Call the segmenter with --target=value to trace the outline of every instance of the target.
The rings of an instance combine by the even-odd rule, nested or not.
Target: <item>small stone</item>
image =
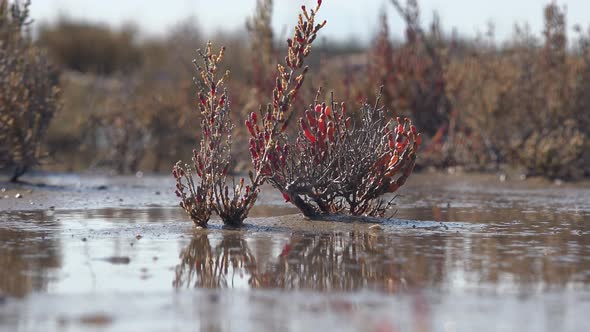
[[[18,193],[15,195],[15,198],[19,199],[23,197],[22,194]]]
[[[137,234],[135,238],[138,240],[139,240],[143,237],[139,234],[138,235]]]
[[[370,225],[369,230],[373,230],[378,231],[383,230],[383,227],[381,225],[377,224],[371,226]]]
[[[82,242],[86,242],[87,240],[88,239],[84,237],[83,239],[82,237]]]
[[[160,191],[156,191],[155,194],[156,195],[161,195],[161,192]]]

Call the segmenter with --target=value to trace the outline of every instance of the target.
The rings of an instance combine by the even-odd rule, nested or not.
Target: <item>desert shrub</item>
[[[49,63],[45,51],[33,45],[27,29],[30,2],[25,2],[21,4],[17,2],[11,4],[6,0],[0,0],[0,168],[9,168],[13,170],[11,180],[15,181],[29,169],[38,164],[43,155],[42,146],[48,126],[54,114],[59,109],[58,94],[58,76]]]
[[[44,25],[40,27],[38,41],[40,45],[46,47],[51,58],[55,63],[66,69],[83,72],[88,72],[105,75],[119,72],[128,73],[138,68],[141,63],[141,53],[136,41],[136,29],[131,26],[127,26],[119,31],[113,30],[107,26],[80,21],[76,21],[63,17],[53,25]]]
[[[391,49],[387,46],[388,40],[387,27],[384,17],[380,35],[376,42],[374,53],[373,69],[380,78],[374,79],[373,84],[378,83],[384,85],[384,102],[387,107],[413,119],[417,126],[430,136],[447,123],[450,111],[446,94],[446,83],[444,77],[444,68],[445,62],[444,53],[440,46],[441,38],[437,21],[432,26],[428,35],[424,32],[420,24],[420,11],[417,1],[409,0],[406,6],[402,7],[396,0],[391,0],[406,23],[406,38],[405,43],[396,48]]]
[[[467,58],[453,60],[447,71],[448,90],[453,104],[457,129],[454,133],[453,158],[462,165],[478,165],[482,168],[488,165],[510,164],[523,167],[527,175],[538,175],[552,178],[573,179],[589,174],[587,165],[588,155],[588,126],[587,105],[584,92],[587,87],[584,56],[567,53],[565,13],[554,3],[545,8],[545,25],[542,42],[534,37],[529,30],[518,28],[510,44],[502,49],[479,47]]]
[[[173,167],[173,175],[176,180],[176,194],[181,200],[180,204],[197,226],[205,227],[212,213],[218,214],[226,225],[240,226],[257,199],[259,188],[271,174],[272,170],[269,163],[292,115],[291,106],[303,82],[307,69],[304,65],[304,58],[311,52],[311,43],[315,40],[317,32],[324,26],[325,22],[315,25],[315,16],[321,5],[320,0],[315,10],[308,11],[303,6],[293,37],[288,40],[288,55],[285,59],[286,67],[278,66],[279,74],[273,94],[273,101],[262,113],[261,128],[254,113],[245,124],[252,134],[257,133],[260,140],[256,148],[251,147],[253,170],[249,172],[250,184],[245,185],[245,179],[241,178],[238,184],[231,178],[231,187],[227,184],[231,153],[233,124],[230,117],[230,100],[224,86],[228,74],[218,77],[218,66],[224,55],[224,47],[218,54],[214,54],[210,42],[205,53],[199,52],[204,66],[196,66],[200,75],[198,101],[201,118],[201,136],[200,150],[193,150],[193,166],[179,162]],[[197,182],[193,177],[194,173],[197,177]]]
[[[132,68],[120,63],[112,73],[108,75],[70,70],[62,74],[63,107],[50,129],[48,135],[49,146],[58,162],[54,168],[72,170],[91,167],[122,173],[144,170],[160,171],[169,170],[169,164],[179,159],[182,152],[191,151],[196,139],[190,120],[193,89],[192,74],[187,72],[187,68],[192,68],[192,47],[202,40],[200,32],[193,24],[182,22],[171,30],[164,38],[147,39],[137,46],[127,45],[139,49],[141,61]]]
[[[249,76],[251,88],[254,96],[253,100],[255,107],[262,104],[266,98],[266,92],[273,88],[274,80],[275,65],[277,61],[277,56],[273,36],[274,36],[271,24],[273,4],[273,0],[258,0],[254,15],[246,21],[246,25],[250,38],[250,51],[251,63]]]
[[[253,169],[249,174],[250,184],[245,186],[245,178],[240,179],[238,184],[228,177],[231,153],[233,125],[230,116],[230,100],[224,86],[227,75],[218,77],[219,64],[224,54],[224,49],[215,55],[209,42],[206,53],[199,53],[204,66],[197,66],[200,76],[199,108],[201,117],[201,148],[193,151],[193,165],[178,163],[172,168],[176,183],[176,194],[181,200],[181,206],[198,226],[206,226],[213,212],[219,215],[225,224],[240,226],[255,202],[261,185],[267,181],[282,193],[287,202],[291,202],[307,216],[312,218],[333,214],[382,216],[391,203],[380,199],[384,194],[394,192],[403,185],[413,170],[416,159],[416,152],[422,138],[409,119],[392,119],[383,107],[379,107],[379,97],[373,106],[365,102],[358,113],[360,120],[355,122],[346,114],[345,105],[335,103],[332,96],[330,104],[319,103],[319,90],[313,104],[300,116],[297,137],[290,141],[287,129],[296,115],[296,102],[309,69],[304,63],[318,32],[327,22],[315,23],[315,17],[322,4],[319,0],[315,9],[308,10],[304,5],[292,37],[287,40],[287,55],[283,64],[277,66],[278,75],[273,86],[271,103],[250,114],[244,122],[250,136],[249,145]]]
[[[230,117],[230,100],[224,86],[224,80],[228,78],[228,73],[220,77],[217,72],[219,64],[223,58],[225,48],[222,48],[218,54],[214,54],[210,42],[205,53],[198,51],[204,65],[197,66],[200,76],[199,107],[201,119],[201,138],[199,150],[193,150],[193,165],[183,165],[180,161],[174,166],[173,174],[177,182],[176,189],[176,194],[181,200],[180,205],[189,215],[195,224],[202,227],[206,226],[210,217],[213,212],[217,213],[227,225],[239,226],[246,217],[257,198],[259,187],[263,181],[261,177],[251,178],[251,185],[245,185],[245,179],[241,178],[237,185],[232,176],[231,192],[228,183],[231,152],[233,123]],[[197,177],[197,183],[193,177],[194,173]]]
[[[403,185],[413,170],[416,158],[416,152],[422,138],[409,119],[392,121],[385,108],[369,104],[365,102],[358,113],[361,118],[358,122],[347,116],[344,103],[338,105],[333,100],[327,105],[316,100],[299,120],[299,133],[296,142],[277,147],[269,160],[273,175],[269,178],[269,182],[282,193],[286,201],[291,202],[310,218],[333,214],[343,214],[377,216],[383,216],[392,201],[387,202],[380,198],[385,194],[394,192]],[[256,147],[256,139],[252,145]]]
[[[446,71],[447,90],[451,102],[454,106],[455,119],[455,128],[452,141],[453,146],[448,148],[448,153],[452,155],[451,159],[458,165],[463,165],[475,169],[484,169],[488,167],[497,167],[508,160],[511,154],[510,144],[514,134],[513,111],[509,104],[509,97],[512,89],[516,88],[519,72],[518,68],[509,57],[499,56],[495,50],[477,52],[460,60],[452,61]]]
[[[292,74],[301,68],[303,59],[309,52],[307,42],[313,41],[316,33],[324,24],[317,25],[315,29],[305,25],[300,18],[299,32],[296,28],[294,38],[288,40],[288,54],[285,67],[278,66],[279,73],[273,93],[273,103],[258,115],[254,113],[245,121],[250,133],[250,151],[255,168],[264,163],[262,170],[270,183],[282,193],[287,202],[291,202],[307,216],[311,218],[329,214],[348,213],[354,215],[382,215],[388,206],[379,197],[388,192],[395,192],[405,181],[412,171],[416,157],[415,153],[421,139],[409,120],[398,119],[397,127],[392,128],[385,110],[365,103],[359,113],[362,119],[357,123],[345,114],[345,106],[336,104],[332,99],[329,105],[319,103],[318,98],[299,119],[299,132],[295,141],[290,141],[284,131],[294,114],[291,110],[293,97],[297,95],[308,68],[304,68],[300,77]],[[294,77],[296,84],[292,90],[289,86]]]
[[[581,98],[579,90],[584,85],[576,82],[578,76],[576,67],[568,56],[566,27],[564,10],[553,3],[545,7],[544,13],[545,25],[543,33],[544,43],[539,55],[536,72],[538,85],[537,96],[541,96],[541,105],[532,115],[528,121],[522,121],[526,135],[521,138],[521,142],[516,152],[518,158],[529,174],[568,179],[578,178],[584,175],[590,174],[588,164],[588,140],[590,132],[588,128],[586,105],[579,107],[580,103],[576,101],[576,97]],[[520,95],[526,99],[534,96]],[[576,94],[576,85],[579,86]]]
[[[406,24],[404,43],[396,45],[390,40],[389,31],[385,15],[381,16],[381,28],[368,55],[369,60],[366,87],[378,84],[383,86],[381,98],[384,106],[399,115],[412,118],[417,127],[421,128],[429,147],[425,154],[429,163],[445,167],[453,162],[441,143],[441,138],[448,136],[452,108],[446,92],[445,68],[447,60],[445,47],[443,43],[438,20],[434,21],[428,34],[424,31],[420,23],[420,10],[417,0],[408,0],[405,6],[396,0],[392,0],[392,3]],[[368,92],[368,97],[375,94]]]
[[[189,133],[188,126],[188,115],[190,88],[185,84],[170,84],[155,82],[151,80],[141,81],[126,79],[120,79],[117,84],[118,88],[109,95],[105,97],[87,120],[86,127],[94,129],[92,135],[102,140],[102,146],[96,147],[101,153],[97,154],[95,164],[112,169],[119,173],[133,173],[148,167],[155,172],[160,171],[163,164],[172,160],[178,159],[178,154],[188,142],[192,143],[194,133]]]

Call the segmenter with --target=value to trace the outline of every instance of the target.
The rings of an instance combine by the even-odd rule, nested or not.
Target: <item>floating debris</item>
[[[123,265],[129,264],[131,260],[130,259],[129,257],[125,256],[111,256],[113,257],[108,257],[101,260],[103,260],[107,262],[112,264]]]
[[[112,323],[113,319],[109,316],[105,314],[99,313],[98,314],[94,314],[82,316],[80,319],[80,323],[87,325],[102,326],[108,325]]]

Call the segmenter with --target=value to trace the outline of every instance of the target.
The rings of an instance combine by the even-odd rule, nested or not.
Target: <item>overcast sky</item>
[[[190,17],[194,18],[198,26],[208,34],[221,30],[232,31],[243,29],[246,17],[252,13],[257,0],[33,0],[32,15],[37,22],[51,21],[62,14],[74,18],[120,26],[126,22],[135,22],[144,33],[150,35],[162,35],[173,25]],[[500,39],[510,37],[514,23],[528,23],[536,34],[542,30],[542,8],[551,0],[420,0],[424,24],[429,22],[435,10],[440,14],[444,28],[447,32],[454,27],[462,35],[473,36],[478,32],[486,32],[487,22],[493,22],[496,27],[496,36]],[[319,16],[328,20],[328,25],[322,34],[331,39],[345,40],[351,38],[367,41],[377,31],[379,13],[385,9],[389,14],[390,27],[397,36],[402,32],[403,23],[394,12],[388,0],[325,0]],[[300,3],[314,4],[316,0],[275,0],[273,23],[276,33],[282,32],[287,27],[291,29]],[[559,0],[558,4],[567,7],[567,22],[570,29],[575,24],[581,24],[586,27],[590,24],[590,0]]]

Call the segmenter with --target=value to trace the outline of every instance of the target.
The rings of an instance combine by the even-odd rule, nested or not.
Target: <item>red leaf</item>
[[[290,198],[287,194],[283,192],[282,195],[285,200],[285,202],[290,202]]]

